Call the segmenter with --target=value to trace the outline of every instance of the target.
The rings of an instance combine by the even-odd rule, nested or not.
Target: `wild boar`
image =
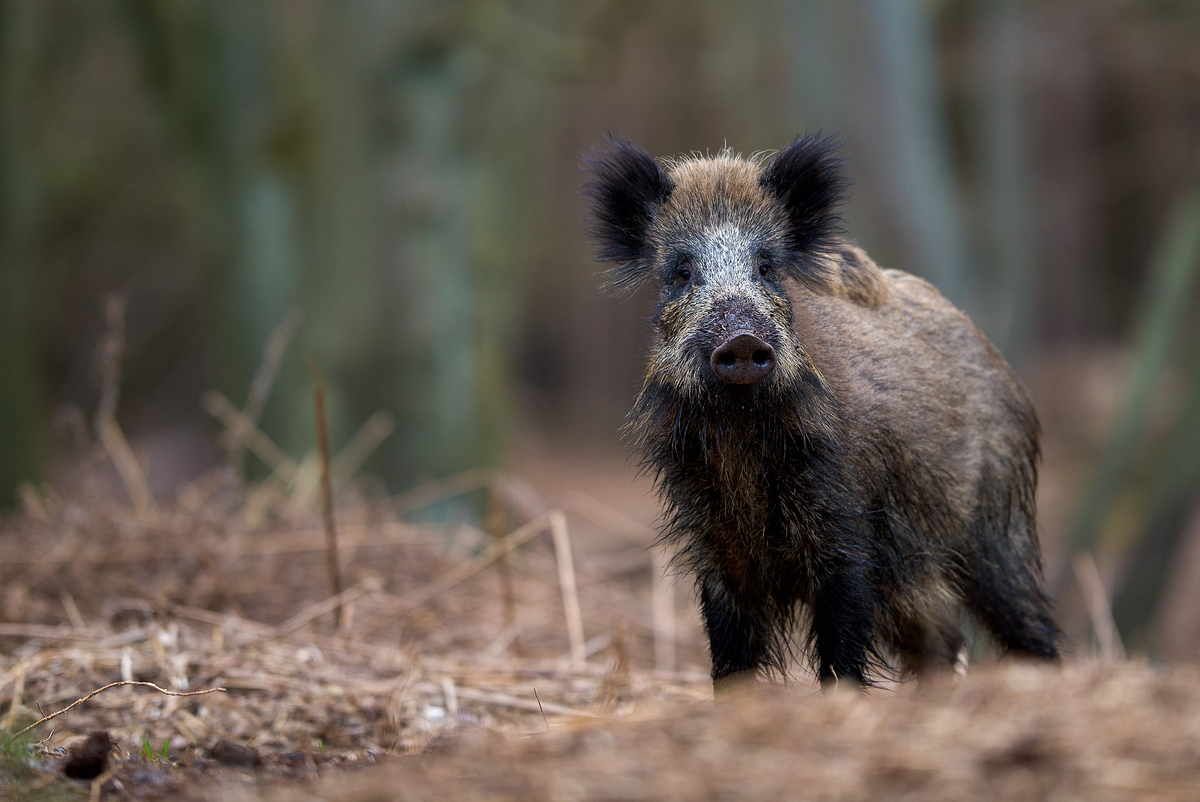
[[[809,134],[767,158],[747,159],[727,152],[659,162],[634,144],[614,138],[587,160],[598,258],[613,263],[609,283],[619,291],[653,283],[658,292],[649,365],[626,430],[655,479],[664,505],[662,539],[679,545],[679,561],[696,579],[718,692],[769,669],[782,672],[796,649],[810,657],[823,685],[843,681],[865,685],[889,673],[916,673],[954,665],[965,640],[957,623],[963,610],[977,618],[1004,649],[1049,660],[1057,659],[1059,636],[1044,590],[1034,514],[1040,427],[1027,393],[1004,359],[967,318],[925,281],[900,271],[882,269],[844,237],[838,211],[847,187],[831,140]]]

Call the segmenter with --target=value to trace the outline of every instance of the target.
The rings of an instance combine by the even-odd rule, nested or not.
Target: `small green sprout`
[[[156,753],[152,747],[151,742],[148,736],[143,736],[142,741],[142,754],[144,759],[148,762],[156,763],[160,762],[165,763],[170,763],[169,752],[169,738],[165,739],[160,752]]]

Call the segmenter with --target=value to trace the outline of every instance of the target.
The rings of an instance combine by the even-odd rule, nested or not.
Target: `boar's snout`
[[[710,364],[717,377],[723,382],[738,385],[748,385],[757,383],[767,378],[775,368],[775,354],[772,346],[755,336],[747,333],[743,333],[734,336],[717,347],[711,354]]]

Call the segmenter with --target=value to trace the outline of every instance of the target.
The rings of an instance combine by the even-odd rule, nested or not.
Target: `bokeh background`
[[[262,430],[298,459],[315,448],[309,356],[325,373],[335,447],[379,411],[395,428],[366,466],[393,493],[474,466],[496,466],[527,477],[550,495],[576,487],[650,522],[656,503],[623,452],[616,432],[640,380],[649,297],[620,300],[602,294],[583,230],[580,156],[614,130],[658,154],[776,149],[807,129],[840,132],[856,190],[845,214],[850,232],[882,264],[926,276],[969,313],[1015,365],[1034,393],[1046,427],[1041,509],[1049,581],[1077,650],[1089,650],[1108,601],[1125,642],[1163,659],[1200,657],[1200,161],[1200,5],[1192,0],[390,0],[0,0],[0,504],[13,505],[22,483],[53,483],[68,495],[84,481],[77,434],[103,403],[98,360],[115,297],[126,311],[117,418],[156,495],[165,496],[223,458],[219,427],[200,401],[210,389],[242,403],[274,331],[295,333],[262,412]]]

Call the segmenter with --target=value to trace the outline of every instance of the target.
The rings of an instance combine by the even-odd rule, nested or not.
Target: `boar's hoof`
[[[744,669],[714,679],[714,697],[718,699],[724,698],[754,689],[758,686],[756,669]]]
[[[865,686],[856,678],[845,676],[838,676],[835,672],[831,672],[827,675],[823,674],[820,678],[820,685],[822,693],[826,694],[848,692],[846,691],[858,692],[862,692],[866,690]]]

